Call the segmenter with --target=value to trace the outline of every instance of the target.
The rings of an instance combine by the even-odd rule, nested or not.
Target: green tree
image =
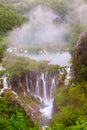
[[[13,10],[9,9],[6,9],[1,7],[0,10],[0,34],[3,34],[11,30],[12,30],[13,27],[20,26],[22,24],[23,20],[23,19],[20,15],[16,14]]]
[[[6,39],[2,36],[0,36],[0,62],[1,62],[4,55],[3,55],[5,50],[7,46],[6,43]]]

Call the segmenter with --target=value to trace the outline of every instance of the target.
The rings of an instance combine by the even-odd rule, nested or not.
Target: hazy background
[[[76,0],[78,1],[72,0],[53,0],[55,1],[49,0],[34,0],[28,1],[30,0],[15,1],[14,0],[10,2],[13,3],[14,7],[14,9],[20,13],[22,7],[22,14],[26,20],[25,21],[23,25],[19,28],[15,28],[10,34],[9,37],[9,46],[11,46],[19,48],[23,48],[27,49],[33,47],[54,46],[57,45],[57,46],[71,44],[75,44],[76,41],[78,36],[85,28],[87,24],[87,9],[86,0]]]

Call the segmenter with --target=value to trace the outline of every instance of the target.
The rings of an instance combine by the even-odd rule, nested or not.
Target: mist
[[[80,6],[76,11],[78,15],[78,17],[80,21],[81,24],[86,25],[87,25],[87,4],[84,4]]]
[[[69,41],[70,43],[71,28],[74,28],[69,24],[76,19],[74,18],[78,19],[75,21],[78,22],[83,26],[86,26],[87,24],[87,4],[82,3],[81,5],[79,0],[77,2],[73,1],[74,8],[72,8],[72,11],[67,15],[66,13],[66,19],[68,20],[64,20],[64,19],[61,21],[61,15],[56,12],[56,11],[51,9],[51,8],[44,5],[39,5],[35,7],[34,7],[24,16],[26,17],[28,21],[21,26],[22,27],[16,28],[10,33],[9,38],[9,46],[14,47],[27,49],[31,47],[36,47],[40,46],[38,47],[49,46],[53,45],[52,46],[56,45],[58,46],[63,45],[70,44]],[[71,15],[74,14],[76,15]],[[73,17],[70,17],[71,16]]]
[[[50,46],[52,44],[63,44],[67,43],[66,37],[69,35],[69,28],[68,24],[64,23],[66,22],[60,22],[61,16],[53,10],[51,8],[40,5],[36,6],[38,7],[33,8],[30,12],[26,14],[28,21],[25,23],[19,28],[14,29],[11,33],[9,37],[10,45],[10,46],[21,47],[21,48],[23,47],[27,48],[25,47],[36,46],[44,46],[48,45]]]

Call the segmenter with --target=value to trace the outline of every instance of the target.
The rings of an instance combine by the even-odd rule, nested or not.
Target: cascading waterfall
[[[27,91],[31,94],[29,95],[33,95],[35,98],[39,98],[40,100],[40,111],[45,118],[51,119],[52,115],[53,105],[53,101],[52,92],[55,87],[55,77],[52,78],[51,75],[49,79],[48,78],[49,76],[47,72],[45,73],[41,73],[41,75],[37,75],[36,83],[35,90],[36,91],[32,92],[31,88],[28,83],[28,79],[29,80],[26,74],[26,81]],[[50,84],[50,86],[48,86],[48,82],[52,82]]]
[[[53,106],[54,98],[52,94],[53,90],[57,88],[55,87],[59,85],[59,79],[60,81],[59,75],[61,74],[61,70],[57,75],[53,76],[53,74],[45,73],[38,74],[30,72],[28,73],[26,73],[25,77],[22,83],[22,80],[20,80],[23,85],[22,88],[23,86],[23,93],[24,91],[26,96],[26,90],[28,95],[29,92],[30,96],[31,96],[37,99],[39,99],[40,102],[39,109],[40,114],[41,112],[40,117],[40,121],[39,123],[42,128],[46,127],[50,122],[51,117],[52,119],[53,111]],[[4,90],[5,89],[9,89],[9,83],[7,81],[7,75],[4,75],[3,78],[3,88],[0,93],[1,94]],[[65,85],[67,85],[69,83],[70,73],[70,66],[66,68],[67,73],[65,81]],[[18,98],[17,94],[15,92],[14,88],[16,87],[12,86],[11,85],[13,84],[10,84],[10,91],[11,89],[14,90],[14,91],[11,92],[16,95],[17,99]],[[20,87],[20,84],[19,85]]]
[[[43,117],[48,118],[46,119],[51,119],[52,117],[53,105],[54,97],[52,95],[53,90],[55,89],[56,85],[58,85],[58,78],[56,83],[55,76],[54,77],[50,74],[46,72],[47,73],[43,73],[35,75],[32,79],[32,75],[33,77],[32,73],[28,74],[28,72],[25,76],[25,91],[26,89],[28,93],[32,96],[40,100],[40,109],[39,109]],[[3,88],[0,93],[2,93],[5,89],[9,89],[9,86],[7,81],[7,77],[5,74],[3,77]],[[67,67],[67,73],[65,81],[65,85],[67,85],[69,81],[70,77],[70,67]],[[11,90],[11,87],[10,88]]]
[[[3,82],[3,87],[0,92],[0,95],[5,91],[3,90],[7,89],[11,90],[11,91],[16,97],[17,99],[18,97],[18,96],[16,92],[12,91],[11,88],[11,84],[8,85],[7,79],[9,74],[5,74],[4,76],[3,74],[2,80],[3,80],[2,84]]]
[[[45,78],[43,78],[43,85],[45,89],[43,90],[46,90],[42,92],[46,94],[43,94],[46,96],[43,96],[42,105],[40,108],[40,111],[45,118],[50,119],[52,118],[53,104],[53,100],[54,98],[52,96],[52,92],[55,87],[55,77],[51,78],[51,82],[50,80],[51,84],[48,91],[50,93],[47,93],[47,87],[48,87],[46,83],[46,81],[47,81],[45,76],[44,75]],[[47,76],[47,75],[46,74],[46,76]]]

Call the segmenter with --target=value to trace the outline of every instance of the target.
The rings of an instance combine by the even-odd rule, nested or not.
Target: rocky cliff
[[[80,35],[76,44],[76,46],[74,54],[74,76],[75,80],[80,81],[87,80],[87,31],[85,32],[84,32]]]

